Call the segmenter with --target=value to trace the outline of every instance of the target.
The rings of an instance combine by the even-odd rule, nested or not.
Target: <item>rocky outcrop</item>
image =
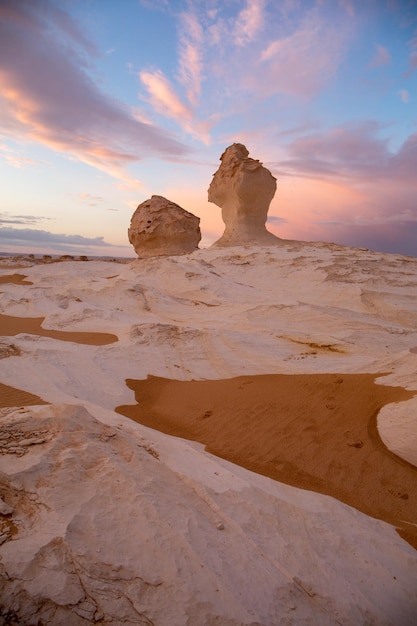
[[[208,191],[208,200],[222,208],[222,218],[225,224],[225,230],[223,236],[213,245],[218,246],[231,246],[245,244],[254,244],[269,245],[277,243],[281,240],[268,231],[265,226],[269,206],[276,190],[276,179],[259,161],[248,157],[249,153],[245,146],[239,143],[234,143],[225,150],[220,159],[222,163],[214,176]]]
[[[0,411],[2,449],[0,460],[0,624],[47,624],[53,626],[86,626],[93,623],[121,625],[196,626],[263,626],[281,623],[357,624],[366,622],[382,624],[412,624],[416,609],[415,581],[416,553],[386,524],[370,518],[326,496],[300,491],[264,478],[208,454],[181,439],[167,437],[96,408],[107,423],[103,423],[82,406],[53,404]],[[385,583],[394,577],[395,585]]]
[[[133,439],[120,428],[102,424],[81,406],[52,405],[16,411],[1,417],[3,439],[14,442],[19,435],[19,452],[11,445],[0,458],[0,624],[50,624],[54,626],[84,626],[95,623],[177,626],[187,623],[199,626],[217,623],[232,626],[252,623],[247,611],[230,591],[210,561],[210,555],[219,539],[218,518],[187,483],[186,479],[178,477],[159,461],[158,451],[151,443],[141,437]],[[233,561],[237,553],[224,555],[225,560]]]
[[[197,249],[201,236],[199,224],[200,219],[191,213],[185,210],[175,203],[161,196],[155,195],[138,206],[132,217],[128,233],[129,240],[139,257],[180,255],[189,253]]]

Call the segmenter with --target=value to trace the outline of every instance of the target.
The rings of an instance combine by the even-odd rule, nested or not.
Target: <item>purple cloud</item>
[[[417,256],[417,180],[415,174],[417,170],[417,132],[408,137],[396,152],[390,149],[389,138],[381,137],[381,130],[386,135],[387,127],[382,127],[375,122],[352,123],[318,132],[306,133],[286,144],[286,158],[271,165],[272,172],[280,178],[291,176],[299,179],[299,185],[308,190],[302,196],[302,204],[298,208],[306,218],[304,224],[299,224],[304,236],[315,240],[334,241],[351,246],[361,246],[376,250]],[[323,190],[323,202],[318,201],[318,195]]]
[[[100,91],[93,79],[94,70],[90,59],[99,53],[68,14],[48,0],[38,0],[34,3],[29,0],[4,0],[0,5],[0,85],[2,96],[2,105],[0,109],[0,126],[6,134],[12,134],[40,142],[54,149],[75,155],[81,160],[121,178],[126,177],[123,171],[124,166],[145,156],[154,155],[170,158],[186,154],[187,148],[156,126],[139,121],[126,106]]]
[[[343,178],[368,181],[382,178],[386,179],[407,180],[413,184],[415,180],[415,173],[417,166],[417,133],[410,136],[396,153],[390,151],[388,139],[382,139],[377,135],[381,128],[377,122],[367,121],[333,128],[327,131],[305,135],[296,139],[287,146],[288,158],[274,165],[275,168],[288,173],[321,178]]]
[[[28,225],[32,225],[36,224],[41,221],[46,220],[50,220],[51,218],[44,217],[40,216],[24,215],[13,215],[7,212],[0,212],[0,224],[11,224]]]
[[[113,245],[105,241],[103,237],[90,238],[79,235],[70,235],[54,233],[48,231],[25,228],[21,229],[10,227],[0,227],[0,244],[20,244],[28,242],[34,245],[41,247],[46,244],[64,247],[70,246],[74,247],[81,246],[89,246],[108,247]]]
[[[378,68],[382,66],[386,66],[391,64],[392,62],[391,56],[387,48],[383,46],[378,44],[376,47],[376,52],[369,65],[370,69]]]
[[[331,225],[332,239],[342,244],[354,247],[364,247],[369,249],[387,253],[394,253],[412,256],[417,256],[417,221],[404,221],[396,223],[356,224],[338,224],[334,223]]]
[[[285,218],[273,215],[268,215],[267,219],[267,223],[276,224],[281,224],[286,223],[289,221]]]

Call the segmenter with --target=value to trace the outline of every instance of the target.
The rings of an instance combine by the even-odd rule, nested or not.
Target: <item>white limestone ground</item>
[[[10,270],[0,266],[0,275],[23,272],[34,285],[1,284],[0,312],[16,316],[45,317],[43,328],[114,333],[120,337],[117,343],[96,347],[23,334],[0,338],[0,382],[37,394],[52,405],[3,411],[0,424],[5,451],[0,458],[0,484],[3,497],[0,534],[0,606],[3,614],[27,624],[82,625],[90,623],[177,625],[374,624],[404,626],[411,624],[417,609],[417,554],[389,525],[369,517],[329,497],[283,485],[211,456],[201,446],[147,429],[113,412],[114,407],[134,401],[133,394],[124,384],[125,378],[145,378],[149,374],[179,379],[225,378],[245,374],[337,372],[386,372],[379,384],[398,384],[417,391],[417,259],[322,244],[284,242],[279,247],[210,249],[179,257],[141,259],[125,265],[101,261],[55,263]],[[417,398],[383,409],[377,423],[385,443],[404,459],[416,464]]]

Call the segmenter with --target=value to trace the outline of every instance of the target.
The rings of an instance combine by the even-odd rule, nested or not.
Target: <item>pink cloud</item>
[[[399,177],[400,171],[396,156],[388,150],[388,140],[379,138],[378,133],[381,127],[375,122],[368,121],[332,128],[326,132],[314,133],[299,137],[288,145],[288,158],[276,166],[285,171],[325,179],[334,177],[359,179],[372,177],[377,178],[393,175],[394,170]]]
[[[234,35],[235,41],[238,46],[242,46],[252,41],[257,36],[264,26],[264,0],[247,0],[246,6],[239,14],[236,21]]]
[[[272,224],[270,229],[283,238],[319,241],[332,241],[346,245],[367,247],[371,249],[417,256],[417,209],[415,199],[417,195],[417,133],[410,136],[396,152],[390,151],[388,140],[378,137],[380,129],[376,123],[367,122],[330,129],[326,132],[306,134],[287,144],[287,157],[271,165],[272,172],[278,177],[278,189],[272,205],[273,213],[287,219],[287,222],[276,225]]]
[[[409,61],[409,70],[407,74],[406,73],[406,77],[410,77],[414,72],[417,68],[417,36],[415,36],[409,43],[411,51],[410,50]]]
[[[210,116],[204,121],[199,121],[196,117],[194,109],[189,105],[184,103],[177,94],[173,85],[160,70],[152,71],[143,70],[139,74],[140,79],[147,90],[149,95],[147,99],[151,105],[157,112],[166,117],[173,119],[188,133],[206,144],[210,143],[209,131],[214,122],[215,124],[216,116]]]
[[[145,69],[139,72],[139,77],[146,90],[148,95],[141,98],[149,103],[155,112],[173,120],[190,135],[206,144],[210,143],[210,130],[217,122],[220,116],[217,110],[213,113],[205,107],[201,106],[201,100],[202,86],[205,78],[204,71],[207,61],[207,45],[206,36],[203,26],[207,20],[216,20],[217,11],[201,11],[198,15],[192,2],[188,2],[188,10],[178,14],[179,25],[178,52],[178,68],[173,79],[169,79],[160,69]]]
[[[1,142],[0,147],[0,153],[4,153],[1,156],[6,164],[17,169],[21,169],[26,166],[31,165],[38,163],[38,162],[31,158],[18,154],[18,152],[7,145]]]
[[[386,48],[381,45],[376,45],[376,52],[369,65],[369,68],[378,68],[378,67],[390,65],[392,61],[391,56],[387,48]]]
[[[101,92],[92,79],[93,68],[89,65],[92,54],[96,54],[94,47],[65,12],[47,0],[37,2],[4,0],[0,6],[0,84],[2,99],[0,126],[6,134],[12,134],[21,138],[39,142],[53,149],[75,155],[78,159],[103,170],[116,177],[129,180],[124,170],[126,165],[146,155],[175,156],[185,154],[186,148],[153,125],[141,123],[125,106]]]
[[[316,94],[335,73],[338,68],[344,53],[346,42],[350,35],[350,23],[342,24],[330,23],[328,19],[323,18],[319,10],[315,9],[306,13],[303,20],[293,33],[288,36],[271,41],[262,51],[260,55],[261,64],[258,71],[255,75],[257,84],[262,93],[282,93],[302,97],[310,97]]]
[[[159,113],[172,118],[181,123],[189,123],[193,116],[192,108],[183,103],[176,93],[172,84],[160,70],[152,71],[144,71],[140,72],[139,76],[142,82],[148,90],[150,103]]]
[[[328,241],[355,247],[366,247],[370,249],[417,256],[417,216],[415,205],[417,185],[404,186],[399,192],[398,183],[388,180],[381,181],[376,185],[370,180],[359,188],[350,181],[327,181],[297,177],[289,178],[279,177],[277,192],[271,206],[271,212],[287,220],[268,224],[268,229],[281,238],[311,241]]]
[[[228,9],[218,3],[207,8],[204,3],[188,0],[187,11],[175,15],[179,20],[179,37],[178,68],[176,76],[170,80],[157,68],[144,69],[139,75],[149,94],[148,101],[157,113],[173,119],[186,131],[206,143],[210,143],[209,133],[215,124],[227,117],[231,118],[251,109],[252,105],[278,93],[305,99],[315,96],[336,73],[343,58],[353,31],[352,20],[347,20],[345,11],[337,8],[329,21],[327,7],[318,3],[310,10],[301,10],[298,2],[291,0],[280,2],[278,6],[265,0],[247,0],[240,11],[233,10],[233,18]]]
[[[408,137],[399,150],[392,158],[390,163],[392,171],[390,178],[393,179],[405,179],[414,183],[417,187],[417,182],[415,174],[417,170],[417,132]]]
[[[402,89],[397,93],[399,93],[401,100],[403,103],[407,104],[410,100],[409,92],[407,90],[403,89]]]
[[[355,15],[355,9],[352,0],[338,0],[338,4],[347,12],[350,17],[354,17]]]
[[[36,161],[30,158],[16,155],[6,155],[5,159],[8,165],[10,165],[10,166],[18,169],[22,169],[23,167],[28,165],[32,165],[36,163]]]
[[[202,27],[195,13],[182,13],[181,18],[180,49],[178,78],[180,83],[186,87],[188,100],[192,105],[197,105],[201,94],[201,86],[203,70],[203,49],[204,35]]]
[[[95,196],[88,193],[80,193],[75,196],[83,203],[88,205],[89,206],[97,206],[97,204],[103,202],[104,198],[100,196]]]

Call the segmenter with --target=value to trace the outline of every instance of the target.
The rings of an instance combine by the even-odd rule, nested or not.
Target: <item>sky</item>
[[[126,235],[135,207],[153,195],[162,195],[201,218],[202,248],[211,245],[223,232],[221,209],[207,200],[207,190],[225,147],[235,142],[245,144],[252,158],[260,160],[277,178],[277,191],[270,207],[267,228],[282,239],[331,242],[417,257],[417,0],[0,0],[0,252],[136,257]]]

